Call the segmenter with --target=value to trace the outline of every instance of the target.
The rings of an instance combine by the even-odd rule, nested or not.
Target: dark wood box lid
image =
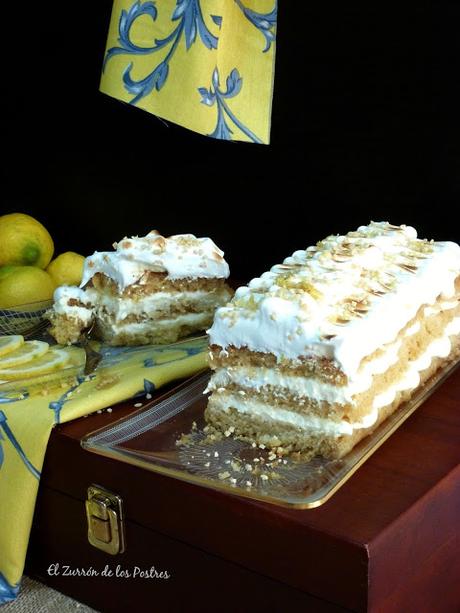
[[[188,484],[84,451],[79,440],[88,433],[134,411],[133,402],[123,403],[108,413],[91,416],[55,428],[50,439],[40,488],[50,488],[84,501],[90,483],[98,483],[122,496],[128,520],[208,552],[323,599],[353,610],[418,611],[427,610],[448,611],[460,601],[456,584],[460,571],[460,552],[456,544],[460,511],[460,373],[458,369],[400,428],[330,500],[317,509],[299,511],[239,498]]]

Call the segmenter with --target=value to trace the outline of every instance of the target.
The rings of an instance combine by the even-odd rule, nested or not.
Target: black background
[[[11,16],[3,14],[3,28],[14,36],[3,48],[2,79],[7,91],[3,96],[4,150],[2,177],[4,200],[0,213],[19,211],[34,215],[46,225],[54,237],[57,251],[74,250],[84,255],[107,248],[125,235],[144,234],[154,227],[166,234],[185,232],[211,236],[225,251],[235,278],[253,277],[295,250],[304,247],[332,233],[345,232],[373,219],[414,225],[423,237],[460,241],[460,230],[456,220],[459,186],[458,124],[459,38],[460,9],[453,2],[438,9],[425,3],[409,9],[407,5],[374,3],[368,7],[280,0],[276,73],[271,146],[219,142],[164,123],[149,114],[101,94],[98,89],[112,0],[97,0],[88,5],[76,3],[52,3],[21,11],[15,5]]]

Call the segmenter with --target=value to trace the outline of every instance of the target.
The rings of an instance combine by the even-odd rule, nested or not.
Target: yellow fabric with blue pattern
[[[205,336],[161,347],[157,346],[116,348],[102,347],[103,360],[94,374],[87,376],[63,371],[45,386],[31,380],[27,383],[2,392],[0,387],[0,604],[13,600],[18,594],[26,554],[41,470],[50,433],[55,424],[69,421],[135,396],[142,396],[171,381],[190,376],[206,368],[207,341]]]
[[[199,133],[223,140],[237,140],[262,144],[269,143],[273,90],[277,9],[277,0],[170,0],[154,1],[114,0],[113,9],[104,61],[101,85],[102,92]]]

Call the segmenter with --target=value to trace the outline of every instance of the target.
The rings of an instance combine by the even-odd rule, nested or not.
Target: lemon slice
[[[23,379],[27,379],[52,372],[59,370],[66,366],[71,358],[65,349],[52,348],[43,356],[17,366],[5,369],[0,369],[0,379],[9,381]]]
[[[0,336],[0,357],[10,353],[14,351],[24,344],[24,339],[22,335],[12,335],[8,336]]]
[[[33,340],[35,341],[26,341],[15,350],[0,359],[0,370],[15,367],[41,357],[48,351],[49,347],[48,343],[41,341]]]
[[[68,346],[64,348],[69,357],[69,365],[76,366],[84,366],[86,361],[86,355],[84,349],[78,347],[72,346]]]

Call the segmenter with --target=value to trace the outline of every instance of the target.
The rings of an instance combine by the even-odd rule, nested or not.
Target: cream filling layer
[[[425,307],[423,313],[425,318],[426,317],[440,313],[441,311],[448,310],[455,308],[459,305],[459,300],[451,300],[449,301],[444,301],[440,304],[433,306],[429,306]]]
[[[69,319],[74,320],[79,323],[85,326],[90,324],[93,318],[93,312],[89,309],[83,307],[73,306],[66,309],[55,310],[56,314],[63,315]]]
[[[93,316],[90,303],[84,291],[76,287],[70,286],[59,286],[54,293],[54,302],[53,309],[56,314],[65,316],[70,319],[80,322],[84,325],[89,325]],[[70,301],[77,302],[85,306],[75,305],[69,305]]]
[[[232,367],[225,369],[221,369],[214,374],[209,383],[208,390],[214,390],[232,384],[240,386],[246,389],[253,389],[258,392],[267,385],[279,389],[283,392],[303,398],[308,398],[318,402],[323,401],[336,404],[353,404],[354,396],[371,388],[374,376],[386,372],[398,359],[398,353],[401,346],[401,341],[396,341],[388,346],[381,356],[365,364],[355,378],[344,386],[337,386],[317,379],[294,375],[286,375],[274,369],[259,367]]]
[[[206,325],[212,315],[212,311],[198,313],[189,313],[178,316],[171,319],[149,320],[141,322],[119,323],[109,317],[101,318],[103,326],[107,326],[115,333],[140,333],[144,332],[148,333],[154,330],[161,330],[167,328],[173,329],[183,325],[194,325],[192,326]]]
[[[448,357],[452,349],[452,344],[449,337],[460,334],[460,317],[456,317],[447,325],[443,336],[433,341],[419,358],[410,362],[409,367],[401,378],[389,389],[383,393],[378,395],[374,398],[373,405],[375,411],[392,403],[398,392],[415,389],[420,385],[420,373],[430,367],[433,358],[444,358]]]
[[[261,418],[266,421],[271,421],[285,425],[289,425],[307,431],[311,430],[323,433],[328,435],[339,436],[345,434],[351,435],[355,429],[370,427],[376,420],[378,415],[378,411],[374,411],[360,422],[351,423],[343,421],[338,422],[313,415],[305,416],[294,412],[279,408],[251,399],[246,399],[236,394],[221,394],[215,400],[215,406],[225,411],[227,411],[232,408],[237,410],[238,412]]]
[[[112,296],[99,293],[94,298],[95,309],[99,312],[102,308],[120,322],[127,317],[131,315],[146,315],[151,317],[155,312],[167,311],[176,305],[186,302],[187,305],[194,305],[199,306],[201,310],[205,310],[213,308],[225,300],[219,300],[222,294],[201,290],[196,291],[170,292],[157,292],[143,297],[136,300],[129,298],[120,299]]]
[[[311,430],[334,436],[351,435],[356,430],[370,427],[378,421],[379,410],[392,403],[399,392],[416,389],[420,383],[420,372],[429,367],[433,359],[437,357],[444,358],[450,354],[452,348],[450,337],[460,332],[460,317],[456,317],[447,325],[443,336],[433,341],[419,358],[411,362],[403,376],[385,392],[376,396],[373,403],[372,411],[361,420],[353,423],[345,421],[336,421],[312,415],[304,415],[272,406],[242,395],[225,393],[219,393],[212,398],[218,407],[225,411],[233,408],[242,413],[248,413],[266,420],[297,427],[303,430]]]

